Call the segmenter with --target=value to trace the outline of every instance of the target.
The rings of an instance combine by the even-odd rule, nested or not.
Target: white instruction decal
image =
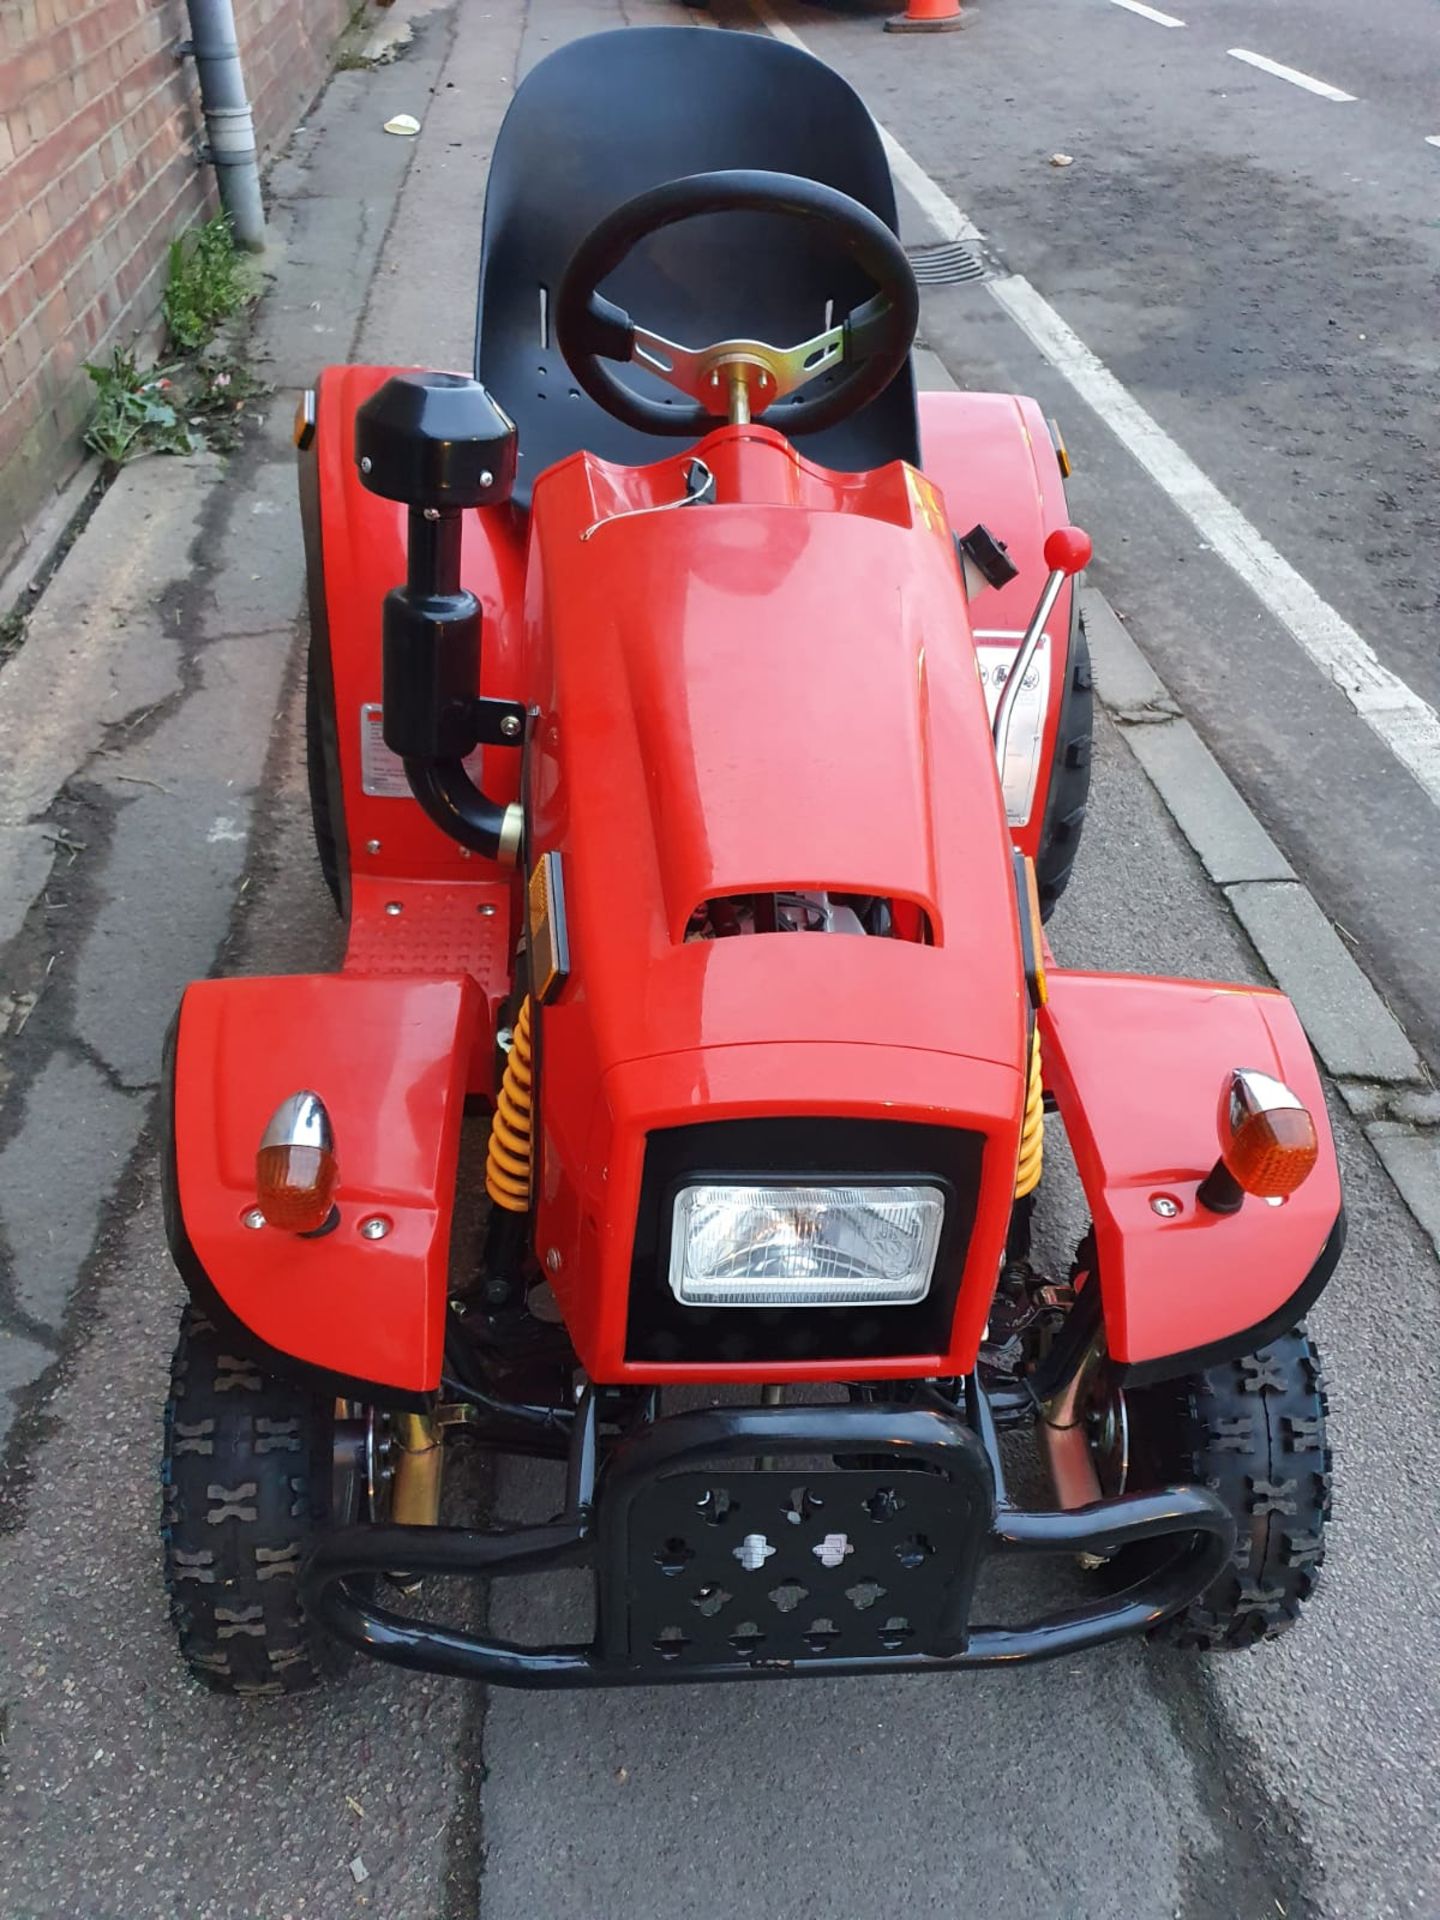
[[[1044,635],[1036,652],[1011,713],[1002,783],[1008,821],[1012,827],[1026,824],[1033,810],[1049,696],[1050,662],[1049,635]],[[981,631],[975,635],[980,676],[992,727],[998,702],[1023,635]]]
[[[402,760],[386,746],[383,736],[383,713],[380,703],[365,703],[360,707],[360,728],[362,791],[368,797],[407,799],[412,797]],[[483,750],[477,746],[463,763],[472,781],[478,788],[481,784]]]

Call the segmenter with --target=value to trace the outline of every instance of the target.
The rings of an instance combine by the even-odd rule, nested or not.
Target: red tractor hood
[[[534,776],[534,850],[561,850],[574,970],[597,1032],[601,1072],[632,1059],[714,1045],[868,1039],[1020,1067],[1024,993],[1008,837],[963,594],[943,506],[925,478],[899,463],[870,475],[836,475],[805,463],[779,435],[754,427],[722,430],[695,450],[716,475],[718,502],[677,508],[692,455],[646,470],[619,469],[582,455],[551,471],[535,488],[527,648],[542,716]],[[924,916],[931,943],[832,936],[685,940],[695,910],[713,898],[794,888],[884,895]]]

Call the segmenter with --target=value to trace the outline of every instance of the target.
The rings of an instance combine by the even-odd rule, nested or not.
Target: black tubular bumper
[[[961,1670],[1037,1661],[1141,1633],[1208,1587],[1234,1549],[1234,1520],[1212,1493],[1189,1485],[1105,1500],[1075,1511],[1022,1511],[1009,1503],[988,1407],[972,1381],[967,1415],[947,1404],[721,1408],[671,1415],[616,1443],[597,1474],[597,1406],[593,1396],[578,1410],[565,1514],[550,1523],[494,1532],[393,1526],[351,1527],[321,1539],[302,1572],[302,1596],[311,1615],[360,1651],[398,1665],[497,1684],[541,1688]],[[512,1576],[582,1564],[595,1572],[596,1634],[590,1643],[533,1647],[480,1638],[376,1605],[359,1584],[367,1574]],[[1169,1543],[1131,1588],[1015,1626],[973,1625],[968,1617],[977,1573],[989,1555],[1113,1553],[1143,1542]]]

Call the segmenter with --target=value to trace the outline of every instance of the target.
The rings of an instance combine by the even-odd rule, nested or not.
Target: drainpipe
[[[260,186],[252,111],[245,90],[231,0],[187,0],[192,38],[180,50],[195,57],[210,156],[216,168],[219,193],[237,244],[251,251],[262,251],[265,243],[265,221]]]

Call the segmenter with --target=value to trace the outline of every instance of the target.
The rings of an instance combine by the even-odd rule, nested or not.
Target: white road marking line
[[[1440,135],[1434,136],[1426,136],[1425,139],[1427,144],[1440,148]]]
[[[1143,0],[1112,0],[1112,3],[1122,7],[1155,23],[1168,28],[1183,28],[1186,22],[1143,3]]]
[[[1334,102],[1354,102],[1355,96],[1262,55],[1243,49],[1228,49],[1230,56]]]
[[[1015,274],[986,282],[989,292],[1130,453],[1337,688],[1436,805],[1440,807],[1440,714],[1379,661],[1372,647],[1280,554],[1151,416],[1026,279]],[[922,205],[946,238],[973,236],[979,231],[947,194],[881,127],[897,175],[916,198],[913,176],[924,182]],[[752,11],[774,36],[803,51],[810,51],[800,37],[774,15],[767,0],[748,0]]]
[[[796,32],[776,16],[765,0],[749,0],[751,10],[773,36],[799,51],[807,53],[813,52]]]
[[[1435,802],[1440,806],[1440,714],[1381,663],[1373,649],[1261,534],[1173,440],[1026,280],[1018,276],[988,282],[994,297],[1220,555],[1272,613]]]

